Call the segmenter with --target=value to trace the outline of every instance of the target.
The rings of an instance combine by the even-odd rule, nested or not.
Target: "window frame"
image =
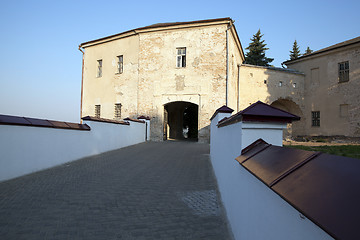
[[[123,62],[124,60],[123,55],[118,55],[117,58],[117,70],[116,74],[122,74],[123,72]]]
[[[186,47],[178,47],[180,48],[176,48],[176,67],[179,68],[185,68],[186,66]],[[184,50],[183,52],[181,51]]]
[[[102,76],[103,61],[104,60],[100,59],[98,60],[97,61],[97,71],[96,76],[97,78],[101,78]]]
[[[114,106],[114,118],[118,120],[121,119],[121,112],[122,104],[120,103],[115,103]]]
[[[338,64],[338,82],[341,83],[348,82],[349,80],[349,72],[350,66],[349,61],[344,61],[339,63]]]
[[[99,104],[95,105],[95,116],[94,114],[95,118],[100,118],[101,114],[101,106],[102,105]]]
[[[311,126],[314,127],[320,127],[320,111],[312,111],[311,114]]]

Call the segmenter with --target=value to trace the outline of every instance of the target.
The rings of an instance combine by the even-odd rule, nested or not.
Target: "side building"
[[[303,119],[301,120],[304,124],[304,132],[300,135],[313,136],[337,136],[360,137],[360,36],[328,47],[300,57],[297,59],[283,62],[289,67],[305,74],[304,82],[303,109]]]

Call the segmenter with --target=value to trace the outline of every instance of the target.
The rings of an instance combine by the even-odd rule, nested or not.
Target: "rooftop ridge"
[[[169,27],[174,26],[181,25],[198,24],[216,22],[227,21],[231,21],[233,20],[229,17],[224,17],[226,18],[218,18],[212,19],[198,20],[190,21],[178,22],[158,23],[146,26],[133,29],[129,30],[119,33],[100,38],[85,42],[81,43],[78,47],[83,47],[84,45],[94,43],[98,41],[101,41],[119,36],[120,36],[127,33],[156,28],[165,27]]]
[[[292,60],[287,60],[282,63],[285,64],[290,64],[295,62],[300,61],[308,57],[314,56],[315,55],[333,50],[351,45],[353,44],[360,43],[360,36],[335,44],[327,47],[326,47],[308,54],[303,55],[296,59]]]

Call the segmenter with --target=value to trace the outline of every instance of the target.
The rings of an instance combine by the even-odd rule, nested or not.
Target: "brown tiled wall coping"
[[[13,125],[24,126],[39,127],[56,128],[65,129],[80,130],[84,130],[89,131],[92,129],[86,124],[82,124],[67,122],[56,121],[52,120],[40,119],[26,117],[22,117],[7,115],[0,115],[0,125]]]
[[[290,113],[277,108],[271,106],[260,101],[258,101],[245,109],[229,117],[226,117],[219,121],[217,125],[218,127],[222,127],[236,123],[240,121],[247,122],[263,122],[286,123],[290,123],[294,121],[300,120],[300,117]],[[217,114],[218,110],[214,113]],[[224,108],[225,106],[221,107]]]
[[[138,119],[150,120],[150,117],[149,116],[145,116],[141,115],[143,116],[138,117]]]
[[[145,123],[146,122],[141,120],[135,119],[134,119],[127,117],[129,118],[126,118],[123,120],[130,121],[141,123]]]
[[[110,119],[98,118],[90,116],[86,116],[81,119],[83,120],[92,121],[108,123],[119,124],[126,125],[130,125],[130,123],[129,122],[114,120]]]

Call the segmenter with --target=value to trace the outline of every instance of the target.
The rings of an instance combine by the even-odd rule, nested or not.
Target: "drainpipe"
[[[82,52],[82,71],[81,86],[81,96],[80,111],[80,123],[82,123],[82,109],[83,93],[83,82],[84,66],[84,52],[81,48],[81,46],[80,44],[78,49]]]
[[[231,19],[230,27],[229,25],[227,29],[226,30],[226,104],[224,105],[228,106],[228,81],[229,65],[229,58],[228,54],[229,50],[228,51],[229,46],[228,48],[229,43],[228,30],[230,30],[233,25],[233,23],[236,21],[232,20]]]
[[[242,65],[238,64],[237,66],[238,68],[238,72],[237,87],[238,85],[237,92],[238,90],[237,97],[237,112],[241,111],[239,109],[240,105],[239,107],[240,103],[240,66]]]

